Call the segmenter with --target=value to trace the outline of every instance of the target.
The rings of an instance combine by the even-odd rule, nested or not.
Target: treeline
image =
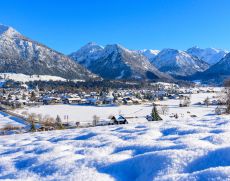
[[[80,91],[84,91],[86,92],[93,91],[97,91],[113,89],[154,89],[154,87],[150,84],[154,82],[153,81],[129,80],[130,81],[122,80],[93,80],[85,82],[75,82],[70,80],[65,82],[63,81],[53,81],[49,80],[51,81],[31,81],[26,83],[29,88],[34,89],[38,86],[41,91],[52,91],[54,90],[59,93],[65,93],[69,92],[72,93]],[[3,86],[3,88],[18,88],[22,87],[20,82],[15,82],[11,80],[8,80]],[[177,84],[185,86],[191,86],[192,84],[188,82],[182,81],[178,81]]]
[[[27,83],[30,88],[35,88],[37,85],[41,91],[45,90],[48,91],[55,90],[60,93],[73,92],[83,91],[87,92],[92,91],[99,91],[103,89],[105,91],[111,89],[120,89],[118,88],[127,89],[137,89],[144,88],[149,86],[149,84],[144,82],[135,82],[115,81],[111,81],[106,80],[102,81],[94,81],[80,82],[66,81],[68,82],[58,81],[35,81]]]

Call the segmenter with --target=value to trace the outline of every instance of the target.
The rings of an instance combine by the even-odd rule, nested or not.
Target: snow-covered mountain
[[[182,51],[174,49],[163,49],[158,55],[151,59],[150,58],[151,63],[157,67],[160,71],[165,72],[175,77],[186,76],[192,75],[193,74],[197,72],[201,72],[207,69],[209,66],[206,62],[190,55],[184,51]]]
[[[136,51],[132,51],[123,47],[123,46],[117,44],[109,45],[103,47],[98,45],[94,43],[89,43],[76,52],[72,53],[70,57],[75,60],[79,63],[87,68],[94,73],[99,75],[104,78],[109,79],[167,79],[172,79],[171,77],[161,72],[150,63],[147,57],[144,56],[140,53]]]
[[[204,49],[196,47],[192,47],[187,50],[187,53],[193,56],[195,56],[204,61],[210,64],[211,65],[215,64],[216,63],[222,59],[228,52],[228,51],[220,49],[212,48],[206,48]]]
[[[83,65],[87,68],[91,66],[91,63],[102,56],[104,49],[104,47],[96,44],[95,42],[90,42],[84,46],[79,50],[71,54],[70,57],[75,60],[77,60],[77,62]]]
[[[225,57],[205,71],[199,74],[195,75],[194,75],[193,79],[209,80],[215,83],[222,83],[226,78],[230,78],[230,53],[228,53]]]
[[[145,49],[143,50],[139,50],[138,52],[142,54],[148,58],[151,59],[155,57],[160,51],[159,50]]]
[[[31,74],[50,75],[63,77],[69,79],[86,79],[95,76],[80,65],[75,62],[68,57],[62,54],[35,41],[29,39],[24,36],[11,27],[6,26],[4,25],[0,25],[0,72],[15,73]]]

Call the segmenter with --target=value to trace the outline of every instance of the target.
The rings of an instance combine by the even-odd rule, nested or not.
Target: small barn
[[[65,104],[77,104],[81,103],[81,98],[79,97],[73,97],[75,98],[70,97],[63,100],[64,105]]]
[[[128,124],[128,122],[126,118],[121,115],[117,115],[119,116],[114,116],[111,118],[111,122],[114,124]]]

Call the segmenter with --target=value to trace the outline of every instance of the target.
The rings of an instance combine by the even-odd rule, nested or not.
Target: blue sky
[[[27,36],[61,52],[68,54],[78,49],[85,44],[92,41],[102,45],[115,43],[119,43],[130,49],[142,49],[146,48],[157,49],[169,48],[186,49],[196,45],[203,48],[208,47],[215,47],[230,50],[230,0],[80,0],[5,0],[0,2],[0,23],[12,26],[20,32]]]

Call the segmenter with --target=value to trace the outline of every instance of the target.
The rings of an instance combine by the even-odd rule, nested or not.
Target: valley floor
[[[59,114],[63,122],[66,122],[65,116],[68,115],[68,122],[74,124],[79,121],[81,124],[92,123],[93,117],[95,115],[99,117],[101,121],[102,120],[108,119],[109,116],[113,115],[117,115],[121,114],[126,117],[134,117],[128,120],[129,123],[146,123],[147,121],[144,117],[152,112],[152,103],[148,103],[146,104],[135,105],[107,106],[101,106],[103,107],[84,105],[66,105],[68,104],[60,105],[46,105],[34,107],[29,107],[21,109],[16,109],[15,113],[24,115],[24,111],[30,113],[42,114],[43,116],[48,115],[55,119]],[[210,106],[208,107],[204,105],[199,105],[196,103],[203,102],[206,97],[209,97],[211,101],[213,96],[217,96],[217,93],[201,93],[197,94],[191,94],[191,106],[187,107],[179,107],[180,100],[169,99],[164,101],[160,101],[154,102],[160,105],[167,105],[169,109],[168,110],[168,115],[165,117],[168,118],[170,114],[175,114],[177,113],[180,119],[188,119],[191,115],[195,115],[198,117],[202,117],[208,114],[214,114],[214,109],[215,111],[216,106]],[[159,105],[159,113],[161,107]]]

